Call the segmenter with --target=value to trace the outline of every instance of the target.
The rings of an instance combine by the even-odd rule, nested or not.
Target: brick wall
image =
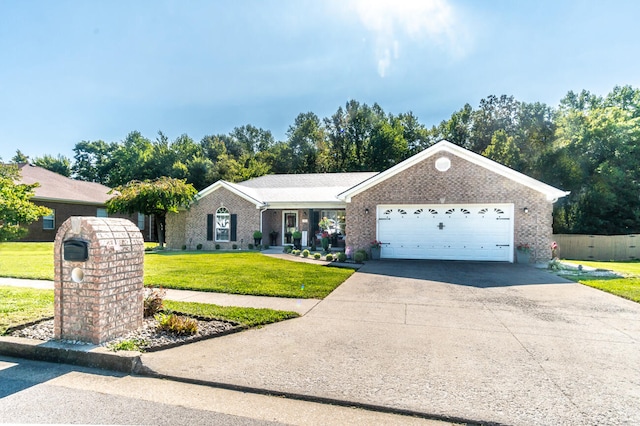
[[[549,247],[552,237],[552,204],[546,200],[545,195],[468,161],[449,154],[451,166],[447,172],[436,171],[434,163],[442,155],[435,155],[353,197],[346,210],[347,244],[355,249],[368,248],[370,241],[376,239],[376,206],[380,204],[461,204],[501,203],[511,203],[515,204],[514,233],[515,244],[528,243],[532,248],[532,258],[537,261],[549,260],[551,255]],[[529,213],[524,213],[523,208],[528,207]],[[369,209],[369,214],[365,214],[365,209]]]
[[[192,205],[190,209],[179,214],[185,214],[184,243],[177,245],[177,239],[172,236],[172,244],[170,248],[178,249],[185,243],[189,249],[195,249],[198,244],[203,244],[203,250],[214,250],[217,243],[221,249],[231,249],[233,244],[246,249],[249,243],[253,243],[253,232],[259,229],[260,223],[260,210],[253,204],[225,189],[220,188]],[[221,207],[226,207],[230,214],[237,214],[237,241],[215,242],[215,231],[213,241],[207,241],[207,214],[213,214],[215,219],[216,210]]]
[[[41,218],[29,225],[27,236],[19,241],[30,242],[54,242],[56,234],[61,225],[68,219],[73,216],[96,216],[98,208],[105,208],[105,206],[56,202],[32,200],[35,204],[47,207],[55,210],[55,228],[51,230],[47,230],[43,229],[43,219]],[[147,216],[145,219],[145,230],[142,234],[146,241],[156,241],[155,233],[153,230],[149,236],[149,227],[153,225],[151,218]],[[122,218],[128,219],[137,225],[137,214],[130,215],[129,214],[114,214],[109,214],[109,217]]]
[[[73,217],[63,223],[56,237],[54,247],[54,330],[56,338],[78,340],[99,344],[141,327],[143,319],[143,280],[144,242],[141,234],[136,225],[127,219],[117,218]],[[64,260],[64,242],[72,238],[80,238],[89,242],[89,259],[83,262]],[[84,274],[73,273],[76,268]]]

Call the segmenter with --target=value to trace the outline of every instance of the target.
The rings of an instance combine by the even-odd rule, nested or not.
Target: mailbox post
[[[54,332],[56,338],[82,341],[99,344],[141,327],[143,319],[143,279],[144,241],[138,228],[129,220],[117,218],[71,217],[58,230],[54,246],[55,280],[55,293]]]

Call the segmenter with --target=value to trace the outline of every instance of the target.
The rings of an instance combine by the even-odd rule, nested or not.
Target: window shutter
[[[230,241],[237,241],[237,214],[231,214],[230,217]]]
[[[207,214],[207,241],[211,241],[213,240],[214,228],[214,215],[212,214]]]

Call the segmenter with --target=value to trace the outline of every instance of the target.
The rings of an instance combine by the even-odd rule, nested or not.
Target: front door
[[[283,228],[284,242],[287,244],[292,244],[293,242],[291,234],[298,229],[298,216],[297,211],[283,211]]]

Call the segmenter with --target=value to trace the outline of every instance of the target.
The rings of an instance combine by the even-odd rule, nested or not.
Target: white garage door
[[[377,209],[378,229],[378,240],[382,242],[381,257],[393,259],[433,259],[456,260],[513,261],[513,218],[514,208],[513,204],[496,204],[448,205],[379,205]]]

